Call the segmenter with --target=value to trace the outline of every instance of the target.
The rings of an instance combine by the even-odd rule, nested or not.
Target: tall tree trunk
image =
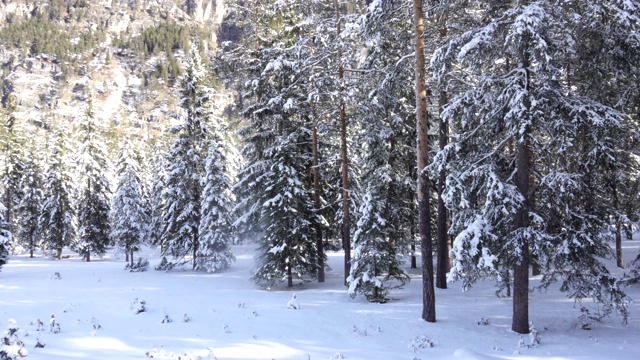
[[[197,262],[197,254],[199,242],[198,238],[197,229],[194,230],[193,241],[193,251],[192,255],[193,257],[192,266],[192,270],[196,270]]]
[[[315,100],[311,99],[310,106],[311,113],[312,139],[312,166],[314,197],[314,210],[318,216],[321,208],[320,189],[319,154],[316,106]],[[321,283],[325,282],[325,273],[323,235],[321,225],[317,223],[316,228],[316,239],[318,272],[318,282]],[[308,35],[309,40],[308,44],[309,48],[309,55],[313,56],[314,51],[312,38],[313,26],[309,26]],[[307,0],[307,13],[310,18],[312,14],[311,9],[311,0]],[[314,68],[310,68],[311,78],[311,89],[315,90],[313,78],[314,74]]]
[[[342,175],[342,200],[343,220],[341,232],[342,234],[342,243],[344,251],[344,282],[346,286],[346,280],[350,273],[351,246],[350,239],[350,225],[349,202],[348,173],[347,131],[344,97],[344,67],[342,63],[342,46],[340,46],[337,53],[339,93],[339,116],[341,127],[341,153],[342,165],[341,169]],[[338,0],[334,0],[334,4],[336,15],[336,29],[338,36],[341,32],[341,20],[339,4]]]
[[[428,163],[428,145],[427,134],[428,130],[427,111],[427,100],[425,80],[425,63],[423,34],[424,30],[423,0],[413,0],[415,33],[415,85],[416,107],[417,149],[417,177],[418,217],[421,242],[423,287],[423,305],[422,318],[429,322],[436,322],[434,279],[432,248],[430,228],[429,183],[428,173],[424,170]]]
[[[91,253],[90,249],[87,249],[86,256],[86,258],[85,258],[87,262],[90,262],[91,258],[90,257],[90,253]]]
[[[619,218],[616,222],[616,254],[617,266],[622,269],[624,269],[623,255],[622,250],[622,224]]]
[[[34,250],[35,246],[34,235],[32,234],[30,234],[29,246],[30,254],[30,258],[33,258],[34,256]]]
[[[519,256],[515,260],[514,268],[513,303],[513,308],[512,331],[523,334],[529,333],[528,299],[529,289],[529,244],[527,239],[523,238],[519,246]],[[528,138],[530,130],[529,126],[526,126],[516,146],[516,172],[515,176],[516,186],[519,192],[524,198],[522,205],[515,214],[514,225],[515,230],[523,229],[529,227],[530,193],[530,182],[532,178],[532,171],[531,167],[529,142]],[[530,92],[529,83],[529,56],[525,52],[522,56],[522,67],[526,70],[525,90]],[[531,104],[525,103],[527,111]]]
[[[438,188],[438,206],[437,225],[438,237],[437,242],[438,246],[437,257],[436,287],[442,289],[447,289],[446,276],[449,265],[449,252],[448,229],[447,210],[442,196],[444,190],[446,178],[446,173],[444,169],[439,172],[437,190]],[[439,127],[439,149],[443,150],[448,142],[448,122],[440,118]],[[446,91],[440,88],[439,106],[441,112],[448,100]]]

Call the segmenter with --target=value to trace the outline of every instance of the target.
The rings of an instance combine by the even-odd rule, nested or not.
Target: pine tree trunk
[[[442,198],[444,190],[446,178],[446,173],[444,169],[439,172],[438,183],[438,206],[437,225],[438,237],[437,242],[438,246],[437,257],[436,287],[442,289],[447,289],[446,274],[448,270],[449,260],[449,246],[448,235],[447,210],[443,198]],[[440,118],[439,131],[439,149],[443,150],[448,142],[448,122]],[[446,91],[440,89],[439,106],[441,112],[448,100]]]
[[[320,190],[319,153],[316,106],[315,101],[312,100],[310,105],[311,109],[312,143],[312,149],[313,167],[312,171],[313,175],[314,201],[314,210],[318,216],[321,208]],[[318,282],[321,283],[325,282],[325,273],[323,237],[322,229],[319,223],[316,227],[316,239],[318,271]],[[309,26],[308,36],[309,38],[309,55],[312,56],[314,51],[312,37],[312,31],[313,27]],[[307,0],[307,12],[309,17],[311,17],[311,0]],[[314,69],[313,66],[310,71],[313,80]],[[313,85],[311,89],[315,89]]]
[[[529,333],[528,301],[529,285],[529,247],[528,240],[523,238],[519,246],[520,256],[515,259],[514,270],[513,303],[513,308],[512,331],[523,334]],[[526,126],[516,146],[516,172],[515,176],[516,186],[519,192],[524,198],[523,204],[518,210],[515,216],[514,225],[515,230],[526,228],[529,226],[530,192],[530,184],[532,172],[530,158],[530,153],[528,137],[530,129]],[[522,65],[526,72],[527,81],[525,86],[527,91],[529,91],[529,62],[527,53],[522,55]],[[527,110],[530,105],[525,103]]]
[[[622,225],[619,219],[616,223],[616,254],[617,266],[622,269],[624,269],[623,255],[622,250]]]
[[[342,238],[342,243],[344,251],[344,283],[347,284],[346,280],[350,273],[351,246],[350,239],[350,225],[349,202],[348,175],[347,129],[344,98],[343,99],[344,91],[344,67],[342,63],[342,47],[339,47],[337,53],[339,92],[339,116],[341,127],[341,152],[342,166],[341,170],[342,174],[342,200],[343,220],[341,232]],[[336,29],[338,36],[341,32],[341,23],[339,3],[338,0],[334,0],[334,4],[336,15]]]
[[[30,253],[30,258],[32,258],[34,257],[34,253],[35,243],[33,234],[31,234],[30,237],[29,245]]]
[[[425,63],[423,34],[424,30],[423,0],[414,0],[415,50],[415,57],[416,61],[415,69],[416,120],[417,138],[417,177],[418,217],[421,242],[423,287],[423,307],[422,318],[429,322],[436,322],[433,260],[430,227],[429,184],[428,174],[424,170],[428,163],[428,146],[427,133],[428,129],[427,112],[427,99],[425,83]]]
[[[125,260],[128,264],[130,260],[129,254],[129,250],[131,250],[127,247],[125,250],[125,254],[126,258]]]
[[[197,264],[197,254],[199,242],[198,237],[197,230],[198,229],[194,230],[193,241],[193,249],[192,254],[193,258],[192,263],[192,270],[196,270]]]
[[[529,285],[529,254],[528,241],[523,239],[519,247],[520,255],[514,266],[513,307],[512,331],[523,334],[529,333],[528,301]],[[529,178],[528,147],[526,141],[521,141],[517,147],[517,164],[516,175],[517,187],[519,191],[525,198],[524,203],[517,213],[514,223],[516,229],[524,228],[528,226],[528,207],[527,200],[529,189]]]
[[[286,265],[287,267],[287,287],[289,288],[293,287],[292,272],[291,265],[290,263]]]
[[[87,262],[90,262],[91,258],[90,257],[90,251],[91,250],[87,249],[86,256],[85,258]]]
[[[132,268],[134,264],[134,251],[132,247],[130,250],[130,264]]]
[[[61,260],[62,254],[62,247],[58,247],[57,250],[56,258],[59,260]]]

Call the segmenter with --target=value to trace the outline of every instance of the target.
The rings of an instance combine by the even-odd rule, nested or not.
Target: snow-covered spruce
[[[81,170],[80,185],[80,199],[78,203],[78,237],[72,245],[73,249],[83,256],[88,263],[92,254],[101,256],[105,253],[108,246],[113,245],[110,236],[110,186],[108,176],[110,169],[110,164],[107,156],[108,152],[102,136],[104,131],[94,115],[91,101],[89,101],[84,118],[79,125],[79,134],[81,143],[78,164]]]
[[[117,167],[118,182],[116,190],[111,200],[111,208],[110,213],[111,227],[110,236],[117,246],[124,249],[128,261],[127,268],[131,271],[146,271],[148,264],[143,267],[143,259],[138,259],[138,263],[134,265],[134,252],[139,250],[140,246],[145,242],[148,231],[147,227],[149,211],[144,197],[142,181],[140,177],[140,169],[131,143],[126,139],[121,146]]]
[[[25,160],[24,179],[23,177],[22,192],[23,196],[16,211],[17,215],[20,220],[18,234],[17,234],[19,246],[25,249],[33,257],[37,246],[39,245],[42,231],[42,225],[39,220],[42,210],[44,191],[44,182],[42,164],[35,147],[30,147],[30,151],[29,155]]]
[[[0,360],[15,360],[24,357],[28,356],[28,351],[25,349],[24,344],[18,337],[18,333],[19,327],[17,323],[14,319],[9,319],[7,329],[2,337],[0,341]]]
[[[200,242],[197,253],[196,268],[212,272],[226,270],[235,259],[231,251],[230,245],[233,241],[233,229],[230,217],[232,204],[234,200],[231,190],[231,179],[228,173],[226,160],[222,151],[222,138],[217,129],[221,126],[216,122],[211,125],[208,153],[205,162],[205,173],[201,207],[200,208],[202,213],[199,226]]]
[[[74,181],[74,177],[70,174],[70,169],[73,165],[70,159],[72,151],[65,132],[60,128],[54,133],[54,139],[49,145],[50,151],[47,157],[48,161],[48,169],[45,181],[45,188],[42,212],[39,221],[41,225],[43,246],[55,252],[55,257],[61,260],[63,248],[72,244],[77,234],[77,221],[76,212],[73,202],[77,185]]]
[[[358,227],[354,235],[354,249],[351,261],[350,274],[347,280],[349,287],[349,293],[352,297],[361,292],[370,302],[386,303],[389,289],[403,286],[409,279],[408,275],[401,268],[402,262],[397,254],[398,245],[390,237],[387,221],[385,220],[384,201],[375,198],[372,193],[367,193],[364,198],[359,213]]]

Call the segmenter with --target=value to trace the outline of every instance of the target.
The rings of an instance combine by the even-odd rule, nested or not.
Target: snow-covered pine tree
[[[76,186],[70,173],[71,162],[69,158],[72,152],[64,131],[60,128],[55,131],[55,138],[51,144],[48,159],[48,168],[45,183],[45,190],[43,198],[42,212],[39,220],[42,234],[43,249],[56,250],[56,258],[61,259],[63,248],[72,244],[75,240],[77,232],[77,221],[75,209],[72,202]]]
[[[9,256],[9,248],[11,240],[11,233],[8,225],[4,220],[4,214],[5,210],[4,206],[0,202],[0,271],[2,267],[8,262]]]
[[[163,192],[165,188],[165,165],[164,160],[160,153],[159,149],[156,147],[152,156],[152,166],[153,172],[151,176],[150,193],[148,197],[149,219],[148,233],[147,236],[149,243],[156,246],[160,246],[161,250],[165,249],[162,236],[163,234],[163,219],[164,199]]]
[[[260,285],[269,286],[285,281],[288,287],[293,287],[293,278],[317,277],[317,251],[315,237],[315,224],[321,220],[314,210],[312,191],[308,186],[305,171],[309,153],[299,148],[305,145],[307,135],[294,131],[287,136],[281,136],[276,140],[276,144],[265,150],[265,157],[269,159],[269,168],[257,178],[262,191],[256,199],[261,207],[260,220],[264,227],[263,234],[259,240],[259,250],[258,267],[252,278]]]
[[[258,236],[260,256],[257,270],[253,277],[256,282],[267,286],[284,281],[292,287],[294,277],[317,277],[319,258],[316,235],[321,219],[314,209],[314,196],[311,173],[312,163],[312,132],[309,117],[309,81],[312,65],[306,62],[309,56],[308,39],[302,37],[308,34],[303,10],[306,4],[294,1],[256,4],[260,11],[248,13],[256,29],[246,49],[236,49],[235,56],[242,57],[245,61],[226,61],[235,64],[247,64],[246,70],[241,73],[248,78],[242,85],[242,96],[240,104],[247,125],[239,131],[245,145],[243,152],[246,164],[239,174],[240,182],[235,186],[239,200],[236,210],[240,217],[235,223],[247,238]]]
[[[7,100],[7,116],[0,129],[0,171],[2,175],[0,182],[1,186],[0,189],[1,201],[5,208],[4,216],[10,230],[13,234],[17,233],[18,218],[14,215],[18,206],[23,196],[22,191],[22,180],[24,173],[24,155],[23,150],[26,143],[19,123],[15,116],[16,104],[15,96],[12,93]]]
[[[401,1],[385,1],[371,4],[364,19],[362,35],[367,45],[367,55],[361,67],[365,79],[357,112],[357,120],[362,123],[360,134],[356,135],[357,143],[362,144],[358,161],[360,172],[360,184],[366,191],[356,215],[358,220],[352,246],[354,250],[349,280],[350,294],[363,293],[370,301],[385,302],[390,288],[404,284],[408,277],[401,268],[402,261],[399,257],[408,250],[415,225],[414,215],[415,211],[415,129],[414,125],[415,111],[412,83],[414,74],[408,66],[397,66],[411,51],[411,8]],[[397,41],[404,36],[405,41]]]
[[[33,145],[30,148],[30,153],[25,162],[24,178],[22,187],[23,197],[17,209],[18,216],[20,220],[20,229],[17,235],[22,246],[28,250],[31,258],[37,246],[40,245],[40,240],[42,233],[40,218],[42,214],[42,208],[44,200],[44,182],[40,160]]]
[[[613,168],[601,175],[605,177],[611,196],[606,200],[611,204],[612,212],[607,218],[615,230],[617,265],[622,268],[624,264],[622,253],[622,242],[625,237],[630,239],[632,228],[637,224],[640,206],[640,175],[637,154],[640,154],[640,134],[632,130],[640,127],[640,83],[636,80],[640,75],[640,69],[637,65],[640,60],[640,14],[640,0],[612,0],[610,1],[592,1],[585,5],[580,17],[572,19],[571,26],[582,34],[582,41],[575,46],[575,52],[566,66],[567,81],[577,92],[613,108],[625,115],[622,122],[626,136],[617,136],[615,145],[617,161],[626,165],[622,168]],[[590,66],[571,66],[581,62],[587,59]]]
[[[127,139],[125,139],[120,149],[120,153],[117,166],[117,173],[118,181],[116,190],[112,197],[110,218],[111,220],[111,231],[110,236],[117,246],[123,248],[130,265],[133,266],[134,262],[134,252],[139,250],[141,245],[145,242],[148,231],[147,228],[148,221],[147,216],[147,210],[143,192],[142,183],[139,174],[139,166],[131,142]]]
[[[576,300],[591,296],[603,305],[604,313],[616,309],[626,318],[626,296],[601,260],[612,256],[608,243],[612,234],[605,220],[610,209],[606,187],[600,174],[624,165],[616,161],[614,140],[623,130],[621,113],[577,91],[567,83],[566,60],[583,40],[579,31],[562,37],[554,36],[572,26],[566,22],[580,17],[585,8],[576,3],[545,0],[536,2],[518,1],[498,10],[487,3],[477,11],[484,23],[453,39],[436,53],[432,63],[436,69],[449,69],[436,74],[465,81],[459,85],[466,90],[454,96],[442,115],[454,123],[452,143],[437,154],[433,169],[446,168],[448,172],[445,200],[454,214],[452,227],[456,235],[452,251],[454,264],[449,279],[463,279],[465,288],[484,276],[500,277],[505,267],[514,269],[513,331],[524,333],[529,331],[528,314],[529,264],[537,264],[543,273],[542,287],[559,280],[563,291]]]
[[[185,66],[185,75],[181,78],[180,105],[184,109],[183,123],[171,130],[179,135],[172,145],[166,157],[166,174],[163,210],[164,219],[163,244],[163,255],[171,255],[177,263],[184,263],[186,257],[192,257],[192,268],[196,269],[200,238],[199,229],[201,218],[202,180],[204,176],[203,160],[205,156],[205,147],[207,132],[207,122],[211,114],[211,93],[207,85],[207,72],[197,51],[192,50]]]
[[[227,171],[227,163],[226,158],[220,150],[222,137],[216,134],[216,127],[213,123],[210,129],[212,134],[205,163],[205,177],[203,183],[204,188],[201,203],[201,218],[199,226],[200,242],[197,255],[196,269],[202,269],[211,272],[226,270],[235,259],[229,246],[233,243],[234,233],[230,217],[232,204],[234,200],[231,190],[231,178]]]
[[[108,176],[110,169],[106,147],[102,139],[103,131],[102,126],[95,120],[91,102],[89,101],[84,117],[80,122],[78,132],[80,147],[78,165],[81,170],[80,183],[80,195],[78,203],[78,221],[79,225],[77,242],[72,245],[76,251],[82,255],[88,263],[91,258],[91,254],[102,256],[113,241],[109,238],[110,228],[109,216],[110,208],[110,193]]]

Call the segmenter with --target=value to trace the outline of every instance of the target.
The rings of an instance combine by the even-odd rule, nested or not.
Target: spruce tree
[[[118,182],[116,190],[112,198],[110,218],[111,220],[111,231],[110,236],[117,246],[123,248],[130,265],[133,266],[134,262],[134,252],[140,250],[140,247],[146,240],[148,221],[146,203],[144,197],[142,183],[139,174],[139,165],[135,158],[131,143],[126,139],[121,146],[117,169]]]
[[[58,129],[50,149],[47,174],[45,181],[45,188],[41,215],[39,220],[42,233],[43,248],[55,250],[57,259],[61,258],[63,248],[72,244],[75,240],[77,232],[77,221],[75,209],[72,202],[75,192],[76,185],[70,172],[71,163],[69,159],[71,151],[66,135],[62,129]]]
[[[24,195],[17,209],[20,220],[20,228],[18,235],[20,243],[29,251],[30,257],[33,257],[35,249],[40,243],[40,239],[43,231],[40,221],[44,197],[44,181],[40,161],[37,156],[33,147],[25,164],[25,170],[22,190]]]
[[[163,234],[163,220],[164,198],[163,192],[165,188],[165,177],[166,177],[164,160],[160,154],[159,150],[155,147],[152,159],[152,166],[153,172],[151,176],[150,193],[148,198],[149,220],[148,232],[147,236],[149,243],[156,246],[160,246],[162,251],[164,249]]]
[[[196,269],[203,269],[209,272],[225,271],[235,259],[229,245],[233,243],[234,234],[230,216],[233,202],[233,195],[231,191],[231,178],[227,171],[226,157],[222,153],[220,149],[220,142],[222,138],[214,135],[210,141],[208,153],[205,162],[205,172],[204,185],[201,204],[201,218],[199,226],[200,243],[197,255]]]
[[[288,287],[292,287],[294,278],[303,279],[317,276],[317,251],[315,237],[315,223],[321,220],[313,210],[312,192],[305,184],[305,161],[309,160],[301,157],[300,143],[302,136],[296,131],[287,136],[280,137],[275,144],[266,150],[265,155],[269,160],[267,170],[258,177],[261,193],[257,195],[256,201],[260,207],[260,221],[263,227],[263,234],[259,239],[259,250],[258,267],[252,278],[259,284],[269,286],[286,281]]]
[[[413,158],[415,151],[415,132],[412,124],[415,117],[414,96],[412,86],[413,73],[409,67],[397,65],[411,49],[410,10],[407,5],[397,1],[387,1],[370,5],[364,20],[362,35],[366,42],[366,57],[360,69],[367,71],[362,75],[364,79],[356,115],[361,131],[354,136],[360,146],[360,156],[356,158],[360,174],[359,180],[364,192],[360,207],[356,213],[357,223],[352,246],[354,250],[349,281],[351,295],[362,292],[370,301],[385,302],[390,288],[404,284],[409,279],[402,269],[402,255],[409,252],[415,225],[414,215],[415,209],[415,162]],[[402,37],[406,41],[397,41]]]
[[[13,234],[17,233],[18,220],[16,216],[16,209],[23,197],[22,188],[22,181],[24,174],[24,156],[23,151],[25,142],[20,125],[14,114],[17,106],[14,95],[9,95],[7,102],[7,109],[8,115],[0,130],[0,162],[2,177],[0,183],[2,185],[1,200],[5,208],[4,216],[10,230]]]
[[[110,209],[110,190],[107,176],[110,170],[107,155],[106,147],[102,139],[103,131],[101,125],[95,120],[91,102],[88,103],[84,118],[79,125],[80,149],[78,163],[81,170],[80,183],[80,194],[78,208],[78,221],[79,225],[77,242],[73,244],[76,251],[82,255],[88,263],[91,259],[91,254],[102,256],[112,243],[109,235],[110,231],[109,213]]]
[[[177,133],[177,138],[172,145],[166,157],[166,174],[163,210],[164,219],[163,242],[163,255],[171,255],[177,263],[184,263],[189,255],[192,259],[192,268],[196,270],[200,239],[199,229],[201,218],[202,181],[204,174],[203,160],[205,156],[203,152],[207,132],[206,123],[211,115],[211,94],[207,85],[207,73],[197,52],[192,50],[188,59],[184,75],[181,80],[180,105],[184,111],[182,124],[174,128],[172,132]]]

